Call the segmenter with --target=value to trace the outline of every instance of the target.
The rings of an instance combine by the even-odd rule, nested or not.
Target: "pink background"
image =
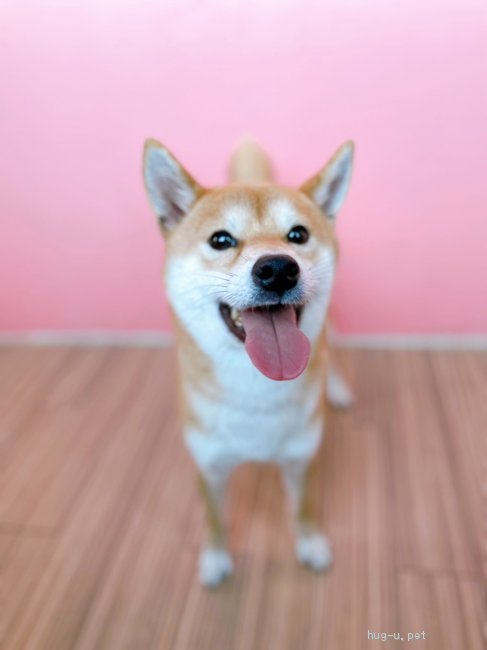
[[[487,330],[487,180],[485,167],[487,102],[487,6],[484,1],[448,0],[290,2],[142,1],[12,2],[0,4],[0,328],[7,330],[127,330],[168,328],[169,320],[159,278],[163,247],[144,195],[139,167],[143,139],[150,134],[166,143],[203,184],[222,183],[228,155],[241,133],[251,133],[273,154],[281,181],[295,184],[312,174],[344,139],[354,138],[357,145],[356,170],[349,199],[339,219],[342,253],[333,310],[338,330],[359,333],[467,333]]]

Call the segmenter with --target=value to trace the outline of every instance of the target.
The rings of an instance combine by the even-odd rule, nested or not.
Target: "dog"
[[[165,283],[177,336],[184,439],[197,467],[208,516],[209,539],[199,558],[199,578],[203,585],[214,588],[234,572],[225,537],[223,507],[228,481],[235,466],[250,461],[275,463],[280,467],[291,506],[297,561],[319,572],[331,564],[331,547],[308,514],[310,464],[319,446],[324,431],[325,397],[338,406],[347,406],[352,395],[336,370],[327,371],[326,318],[333,283],[337,254],[335,222],[351,181],[354,147],[352,141],[343,144],[324,167],[297,190],[273,184],[270,161],[257,144],[247,140],[233,155],[229,185],[212,189],[203,188],[164,146],[150,138],[144,146],[143,175],[147,194],[165,239]]]

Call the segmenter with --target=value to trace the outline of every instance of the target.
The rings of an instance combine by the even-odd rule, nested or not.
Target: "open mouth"
[[[296,378],[303,372],[309,360],[310,348],[309,340],[299,328],[299,322],[302,311],[302,305],[280,305],[262,306],[240,311],[224,303],[220,303],[219,309],[223,320],[232,334],[245,344],[246,351],[254,365],[266,376],[275,380],[287,380]]]
[[[242,312],[232,307],[225,303],[220,303],[219,306],[220,313],[224,321],[231,333],[244,343],[247,335],[246,334],[242,319]],[[268,305],[254,308],[252,311],[260,312],[276,312],[290,307],[295,310],[297,324],[299,323],[303,306],[299,305],[285,306],[279,304],[277,305]]]

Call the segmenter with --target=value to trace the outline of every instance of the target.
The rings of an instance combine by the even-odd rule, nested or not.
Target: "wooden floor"
[[[182,444],[175,411],[174,355],[171,350],[127,349],[0,349],[0,550],[2,592],[0,636],[5,650],[175,649],[180,650],[340,650],[397,647],[397,641],[368,641],[368,633],[403,634],[425,632],[426,640],[416,640],[410,647],[444,650],[479,650],[484,647],[485,598],[482,589],[480,484],[487,429],[486,354],[467,352],[406,352],[340,351],[340,364],[357,393],[358,404],[348,413],[330,412],[326,441],[322,447],[316,492],[320,494],[322,523],[332,542],[336,561],[328,574],[315,576],[295,564],[279,478],[274,468],[249,466],[238,471],[232,486],[229,519],[231,544],[237,561],[235,577],[215,593],[202,590],[194,576],[203,523],[203,512],[191,463]]]

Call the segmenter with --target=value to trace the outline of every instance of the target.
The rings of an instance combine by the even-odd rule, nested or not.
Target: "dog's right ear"
[[[163,232],[168,232],[174,228],[202,194],[204,190],[191,176],[167,149],[156,140],[147,139],[144,146],[143,167],[144,181],[149,200],[157,216]]]

